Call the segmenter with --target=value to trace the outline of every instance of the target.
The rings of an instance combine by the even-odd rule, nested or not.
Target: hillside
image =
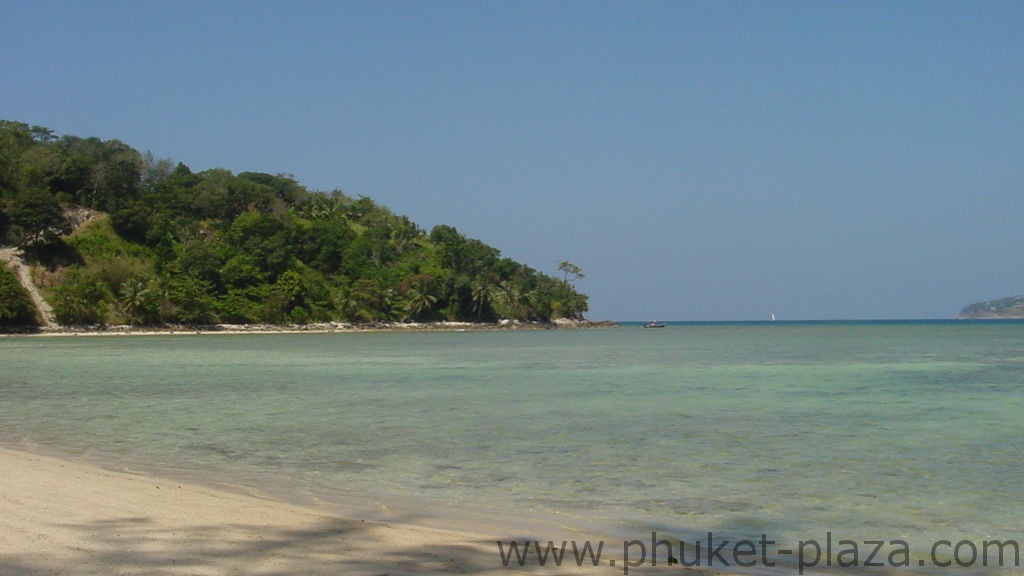
[[[574,264],[563,262],[559,279],[502,256],[498,250],[442,224],[427,233],[410,220],[365,197],[352,198],[340,191],[309,191],[290,176],[216,169],[195,173],[182,163],[155,159],[118,141],[55,135],[51,130],[18,122],[0,121],[0,246],[17,247],[32,269],[32,277],[61,325],[258,323],[454,321],[494,322],[502,319],[547,322],[562,318],[579,319],[587,309],[587,296],[577,292],[570,281],[583,275]],[[43,320],[26,293],[10,280],[15,276],[0,265],[0,290],[10,294],[0,307],[0,325],[19,325],[34,317]]]
[[[983,319],[990,318],[994,319],[1003,318],[1024,318],[1024,295],[971,304],[963,309],[958,316],[958,318],[965,319]]]

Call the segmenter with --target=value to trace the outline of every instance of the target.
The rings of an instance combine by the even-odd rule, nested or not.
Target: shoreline
[[[616,556],[615,541],[609,541],[600,566],[566,560],[562,566],[539,566],[533,554],[522,569],[515,563],[505,568],[497,548],[497,541],[547,540],[557,535],[527,535],[498,527],[435,527],[417,524],[414,516],[380,520],[340,515],[318,507],[291,504],[246,491],[227,491],[144,474],[116,471],[65,459],[0,446],[0,467],[5,471],[0,490],[0,541],[5,551],[0,557],[0,572],[8,576],[112,574],[193,575],[261,574],[286,575],[472,574],[483,576],[505,574],[511,569],[550,574],[622,574],[622,567],[608,562]],[[663,574],[665,569],[643,565],[628,570],[636,574]],[[714,574],[706,570],[686,570],[690,574]],[[587,539],[587,535],[573,534],[572,538]]]
[[[91,326],[23,327],[0,330],[0,337],[11,336],[53,337],[68,336],[139,336],[272,334],[319,334],[385,332],[450,332],[485,331],[548,330],[552,329],[569,330],[619,327],[618,323],[610,321],[599,321],[559,319],[549,323],[510,321],[500,321],[496,323],[468,322],[427,322],[423,323],[381,322],[359,323],[335,322],[278,325],[270,324],[163,325],[157,326],[103,325]]]

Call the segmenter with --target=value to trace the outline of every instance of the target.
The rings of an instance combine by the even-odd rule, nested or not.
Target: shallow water
[[[60,452],[119,467],[254,486],[291,498],[420,508],[419,513],[456,514],[462,511],[521,521],[557,519],[557,525],[649,540],[651,531],[691,541],[713,532],[716,539],[761,538],[794,543],[811,539],[906,540],[923,553],[936,540],[1024,539],[1021,482],[1024,472],[1024,323],[914,322],[673,325],[656,331],[632,327],[603,330],[561,331],[30,338],[0,338],[0,440],[9,445]],[[572,534],[545,534],[544,538],[565,539]]]

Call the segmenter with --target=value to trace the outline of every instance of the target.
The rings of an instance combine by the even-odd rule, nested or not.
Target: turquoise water
[[[559,331],[30,338],[0,338],[0,440],[7,445],[61,453],[112,466],[173,475],[178,478],[252,486],[301,501],[315,500],[443,518],[477,515],[511,527],[538,521],[557,528],[543,538],[571,539],[570,527],[630,538],[650,538],[650,531],[691,541],[712,530],[716,538],[769,538],[782,543],[813,539],[906,540],[917,549],[938,540],[1024,539],[1021,483],[1024,468],[1024,323],[931,322],[919,323],[697,324],[650,330],[634,327],[603,330]]]

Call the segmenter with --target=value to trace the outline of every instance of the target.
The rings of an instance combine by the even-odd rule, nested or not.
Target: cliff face
[[[1017,296],[971,304],[963,309],[957,317],[963,319],[1010,318],[1024,318],[1024,295]]]

